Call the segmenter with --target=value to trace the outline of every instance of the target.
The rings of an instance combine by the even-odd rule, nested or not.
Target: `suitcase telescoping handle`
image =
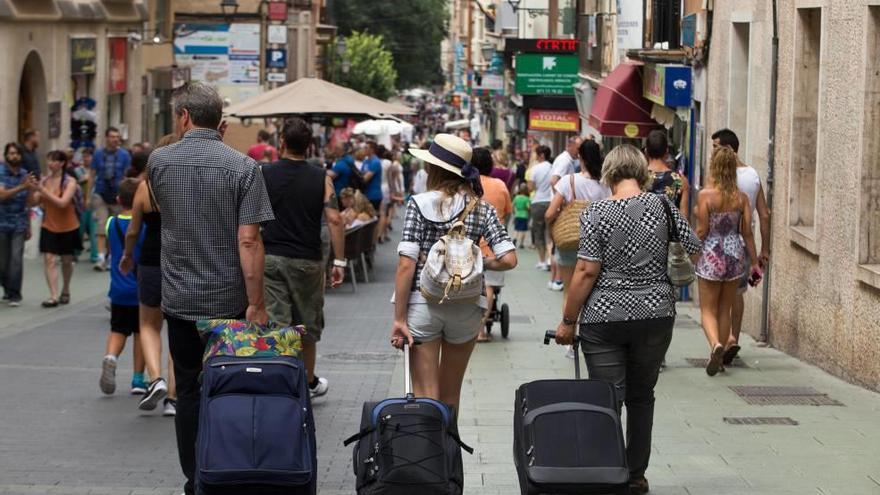
[[[410,358],[410,348],[409,344],[404,344],[404,358],[405,378],[404,376],[405,384],[405,397],[410,398],[414,397],[413,390],[411,375]],[[422,344],[418,341],[413,341],[413,346]]]
[[[576,333],[573,338],[572,347],[574,355],[575,375],[575,379],[580,379],[579,346],[580,342],[580,338]],[[555,339],[557,333],[553,330],[547,330],[544,337],[544,344],[549,345],[551,340]]]

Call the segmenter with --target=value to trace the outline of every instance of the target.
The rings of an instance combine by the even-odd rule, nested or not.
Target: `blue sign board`
[[[266,49],[266,67],[268,68],[283,69],[287,67],[287,51],[283,48]]]
[[[669,107],[689,107],[691,103],[692,91],[692,71],[690,66],[665,64],[646,64],[643,70],[643,96],[650,101]]]

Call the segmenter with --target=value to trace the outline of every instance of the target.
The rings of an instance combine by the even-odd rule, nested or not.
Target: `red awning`
[[[622,63],[615,68],[601,83],[595,95],[589,117],[589,124],[604,136],[617,136],[633,138],[646,136],[651,131],[659,126],[651,117],[652,103],[642,96],[643,90],[642,77],[638,67],[632,64]]]

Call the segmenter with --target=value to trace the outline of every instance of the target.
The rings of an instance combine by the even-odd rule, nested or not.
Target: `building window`
[[[790,223],[793,241],[814,254],[818,254],[815,217],[816,209],[817,150],[819,122],[820,69],[822,22],[822,13],[820,8],[798,9],[794,48],[792,124],[791,132],[790,207]]]
[[[868,20],[865,95],[865,116],[862,140],[862,175],[860,197],[860,215],[858,256],[860,280],[880,289],[880,7],[870,7]]]
[[[748,163],[749,159],[748,136],[748,126],[750,82],[750,23],[744,22],[732,22],[729,67],[729,86],[728,127],[738,135],[740,144],[739,153]]]

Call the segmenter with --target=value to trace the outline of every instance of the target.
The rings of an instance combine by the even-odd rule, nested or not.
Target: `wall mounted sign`
[[[579,64],[577,55],[517,54],[516,59],[516,78],[515,82],[516,92],[522,95],[574,95],[573,85],[578,83],[578,72]]]
[[[109,77],[108,94],[114,94],[125,93],[127,86],[127,38],[108,38],[109,64]]]
[[[691,67],[682,65],[648,64],[643,67],[643,96],[650,101],[668,107],[689,107],[691,103],[692,91],[692,76]]]
[[[286,25],[269,25],[267,35],[267,42],[271,44],[287,44],[287,37],[288,29]]]
[[[287,83],[287,72],[266,72],[266,78],[267,82]]]
[[[565,132],[579,132],[580,119],[578,112],[573,110],[556,110],[530,109],[528,130],[539,130]]]
[[[268,4],[268,16],[269,20],[274,21],[281,21],[286,22],[288,19],[288,10],[287,1],[270,1]]]
[[[266,50],[266,67],[274,69],[283,69],[287,67],[287,53],[286,49],[278,49],[275,48]]]
[[[96,63],[97,47],[96,38],[70,38],[71,64],[71,75],[92,74],[96,73]]]
[[[61,136],[61,126],[62,110],[60,101],[48,102],[48,138],[53,139]]]

